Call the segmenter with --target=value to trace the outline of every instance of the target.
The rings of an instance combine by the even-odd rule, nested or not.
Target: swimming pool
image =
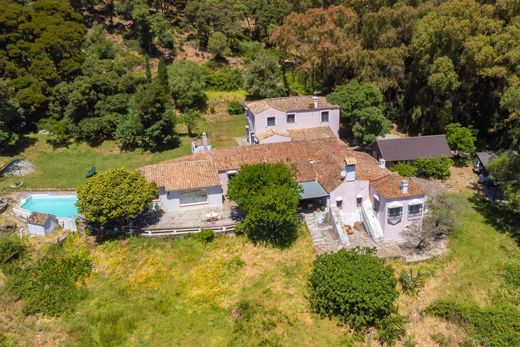
[[[76,206],[77,196],[72,195],[64,196],[45,194],[32,194],[21,204],[20,208],[28,211],[44,213],[55,215],[56,217],[69,218],[79,214]]]

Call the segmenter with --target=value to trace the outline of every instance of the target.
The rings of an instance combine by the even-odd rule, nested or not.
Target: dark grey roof
[[[486,151],[484,152],[477,152],[476,155],[477,157],[484,167],[484,168],[488,165],[490,161],[495,155],[495,153],[491,151]]]
[[[414,160],[421,158],[447,156],[451,157],[452,153],[448,145],[445,135],[431,135],[429,136],[423,136],[403,138],[393,139],[381,139],[377,140],[377,145],[382,158],[388,161],[399,161]]]
[[[306,182],[303,182],[299,184],[302,189],[304,190],[300,193],[300,197],[303,201],[303,199],[307,199],[320,198],[329,196],[329,195],[321,185],[319,182],[315,181],[310,181]]]

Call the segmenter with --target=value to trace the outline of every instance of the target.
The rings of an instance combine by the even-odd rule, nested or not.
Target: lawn
[[[21,178],[8,177],[0,180],[0,191],[9,191],[12,183],[20,181],[24,183],[22,189],[41,188],[74,188],[81,184],[85,179],[84,175],[93,165],[100,171],[116,167],[123,167],[135,168],[192,153],[191,148],[190,138],[185,135],[180,137],[180,144],[175,148],[157,152],[138,150],[127,152],[121,152],[115,142],[108,141],[97,147],[91,147],[84,143],[74,143],[65,148],[54,148],[47,143],[44,135],[29,135],[29,139],[34,142],[19,154],[11,157],[0,156],[0,164],[16,158],[28,158],[36,167],[36,171],[29,176]],[[229,116],[222,119],[212,121],[204,119],[200,120],[198,127],[200,132],[204,131],[208,133],[210,144],[215,147],[229,146],[236,144],[235,138],[244,135],[245,116]]]
[[[402,295],[400,301],[400,309],[403,314],[413,317],[409,329],[409,334],[414,336],[415,340],[436,345],[431,338],[436,333],[444,336],[455,345],[464,341],[466,333],[463,327],[449,323],[438,318],[421,315],[422,310],[437,300],[442,300],[464,305],[473,304],[481,308],[497,308],[497,292],[504,284],[504,280],[501,275],[506,264],[518,263],[519,257],[519,248],[513,238],[506,233],[501,225],[493,225],[487,218],[493,211],[486,201],[479,201],[467,191],[461,194],[452,194],[455,205],[458,224],[450,239],[446,256],[418,264],[412,265],[395,264],[398,271],[402,268],[420,270],[428,275],[425,287],[416,298]]]

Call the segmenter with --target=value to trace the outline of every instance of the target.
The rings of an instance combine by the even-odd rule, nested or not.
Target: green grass
[[[440,280],[444,282],[437,292],[440,299],[464,303],[471,301],[484,305],[490,303],[492,296],[502,281],[500,274],[506,264],[514,261],[514,255],[518,253],[518,247],[510,236],[488,223],[484,214],[480,213],[477,209],[483,206],[481,202],[470,202],[470,196],[466,194],[452,195],[455,202],[459,224],[449,240],[449,251],[446,258],[435,262],[438,268],[442,268]]]
[[[109,140],[98,147],[91,147],[84,143],[74,143],[65,148],[55,149],[45,141],[45,136],[39,135],[28,135],[35,142],[16,156],[0,156],[0,163],[19,158],[26,158],[31,160],[36,167],[36,171],[32,174],[22,178],[8,177],[0,180],[0,191],[11,191],[9,187],[12,183],[20,181],[24,183],[21,189],[46,188],[74,188],[83,183],[85,179],[84,174],[94,165],[99,171],[117,167],[137,168],[146,165],[170,159],[191,153],[190,139],[186,136],[181,136],[180,147],[158,152],[151,152],[140,150],[121,152],[115,142]],[[215,148],[225,146],[236,145],[235,138],[244,135],[245,116],[237,116],[226,120],[214,121],[200,120],[199,130],[208,132],[210,142]]]
[[[113,241],[94,248],[92,254],[96,272],[87,285],[89,293],[74,313],[62,319],[69,332],[67,344],[79,346],[101,345],[106,346],[164,346],[172,344],[186,346],[225,346],[237,340],[251,346],[267,342],[290,345],[295,341],[308,345],[340,345],[349,340],[345,330],[332,321],[308,313],[305,291],[305,284],[313,257],[313,248],[306,232],[290,249],[282,250],[256,247],[241,237],[231,238],[219,237],[209,244],[192,238],[158,241],[134,238],[127,241]],[[256,312],[246,319],[245,312],[238,313],[237,309],[244,301],[256,307]]]

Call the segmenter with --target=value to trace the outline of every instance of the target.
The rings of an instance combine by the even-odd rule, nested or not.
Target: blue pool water
[[[78,200],[76,196],[56,196],[44,195],[40,196],[36,195],[31,195],[21,207],[22,208],[33,212],[37,212],[50,214],[54,215],[58,217],[70,218],[79,213],[76,206],[77,199]]]

